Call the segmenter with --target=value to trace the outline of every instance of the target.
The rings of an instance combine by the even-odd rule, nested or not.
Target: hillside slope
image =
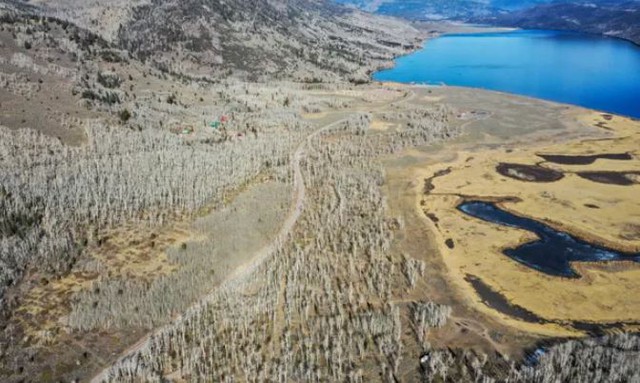
[[[260,0],[249,2],[238,0],[191,0],[181,1],[137,0],[132,2],[119,0],[102,1],[55,0],[51,1],[38,0],[30,2],[42,14],[73,22],[91,31],[145,61],[164,71],[195,76],[223,76],[231,73],[247,78],[276,77],[307,81],[316,81],[332,79],[366,80],[368,72],[383,65],[396,56],[416,48],[423,36],[414,28],[396,20],[372,15],[323,1],[311,0]]]

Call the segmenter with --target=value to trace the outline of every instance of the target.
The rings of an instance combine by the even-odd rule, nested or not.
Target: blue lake
[[[578,105],[593,109],[640,118],[640,47],[620,39],[557,31],[514,31],[503,33],[460,34],[445,35],[427,42],[422,50],[398,59],[395,68],[378,72],[374,76],[375,80],[409,83],[440,84],[481,88],[529,96],[554,101]]]

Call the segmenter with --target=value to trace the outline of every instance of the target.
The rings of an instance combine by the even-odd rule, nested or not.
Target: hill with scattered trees
[[[305,0],[258,0],[249,2],[241,0],[100,1],[54,0],[50,1],[32,1],[18,4],[29,4],[32,12],[71,22],[97,35],[136,58],[168,73],[221,77],[231,75],[247,78],[288,78],[313,81],[344,78],[356,81],[367,81],[368,73],[398,56],[414,49],[421,44],[423,35],[409,25],[389,18],[379,17],[323,1]]]

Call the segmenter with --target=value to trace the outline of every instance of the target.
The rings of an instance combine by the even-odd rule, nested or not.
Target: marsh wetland
[[[637,329],[640,300],[628,294],[638,288],[640,239],[640,205],[636,197],[640,186],[632,175],[640,169],[637,150],[639,137],[637,121],[598,113],[567,109],[555,117],[564,127],[519,135],[515,129],[510,137],[501,133],[501,125],[508,123],[498,116],[466,124],[468,134],[474,130],[483,130],[483,139],[468,141],[462,138],[448,150],[443,148],[426,155],[427,166],[416,166],[416,173],[424,182],[424,186],[416,190],[418,205],[423,215],[423,220],[434,234],[451,282],[457,287],[468,303],[511,327],[527,333],[556,337],[576,336],[587,333]]]
[[[579,274],[572,268],[571,263],[576,262],[602,262],[625,261],[640,262],[640,253],[628,254],[594,245],[563,232],[558,231],[537,221],[516,215],[500,209],[494,204],[481,201],[467,201],[458,206],[459,210],[471,216],[490,222],[506,226],[518,228],[535,233],[540,239],[521,245],[516,248],[510,248],[503,251],[505,255],[536,270],[550,275],[571,278],[578,278]]]

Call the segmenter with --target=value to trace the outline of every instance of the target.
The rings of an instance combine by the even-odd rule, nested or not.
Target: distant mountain
[[[339,3],[345,4],[357,7],[367,11],[416,20],[465,19],[481,16],[494,15],[508,11],[521,9],[552,1],[553,0],[335,0]]]
[[[510,11],[524,9],[533,7],[537,5],[550,3],[555,0],[490,0],[492,6],[501,10],[506,10]]]
[[[511,27],[568,30],[609,35],[640,43],[640,0],[334,0],[340,3],[360,8],[372,12],[400,17],[412,20],[428,20],[451,19],[474,23]]]
[[[66,0],[0,0],[0,4],[29,7],[44,15],[71,22],[101,36],[107,41],[164,71],[195,76],[224,76],[230,73],[249,78],[288,78],[311,81],[333,78],[341,78],[359,81],[368,80],[368,73],[420,44],[424,36],[417,30],[403,22],[342,7],[328,0]]]
[[[640,45],[640,0],[632,1],[598,1],[567,3],[557,3],[537,6],[532,8],[505,14],[479,17],[472,21],[494,25],[534,29],[551,29],[577,31],[590,33],[601,34],[627,39]]]

